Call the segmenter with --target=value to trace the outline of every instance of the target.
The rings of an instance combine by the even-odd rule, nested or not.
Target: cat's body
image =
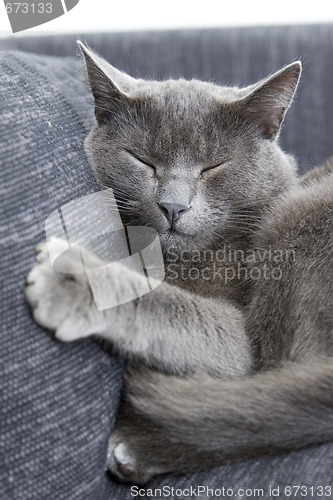
[[[83,48],[96,107],[97,126],[86,140],[86,151],[99,186],[114,189],[125,224],[150,225],[158,232],[165,258],[166,278],[164,283],[150,293],[136,300],[101,313],[94,308],[87,280],[81,277],[69,282],[52,270],[45,247],[38,257],[39,263],[30,274],[27,295],[39,323],[55,330],[58,338],[65,341],[96,334],[111,341],[117,350],[128,362],[125,389],[116,427],[110,439],[108,461],[110,470],[122,479],[144,482],[157,473],[171,471],[179,472],[292,449],[333,438],[333,323],[332,310],[333,280],[331,275],[333,239],[333,170],[332,162],[299,181],[296,176],[294,160],[280,149],[276,141],[281,123],[295,91],[300,71],[299,63],[293,64],[264,81],[246,89],[229,88],[193,81],[148,82],[131,78],[117,71],[93,53]],[[120,301],[127,288],[140,289],[141,276],[114,263],[99,286],[101,293],[114,295]],[[70,300],[73,310],[67,313],[62,305]],[[69,276],[74,270],[69,258],[67,269]],[[51,244],[61,249],[62,243],[56,240]]]

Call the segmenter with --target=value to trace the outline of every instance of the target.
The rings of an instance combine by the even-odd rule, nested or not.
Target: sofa
[[[333,154],[333,25],[292,26],[114,33],[0,37],[0,199],[1,331],[0,370],[0,498],[6,500],[125,500],[136,498],[179,498],[264,498],[297,496],[304,498],[328,497],[333,485],[333,443],[324,443],[283,455],[242,462],[183,475],[169,474],[154,478],[147,486],[141,489],[118,483],[108,475],[105,469],[108,437],[114,425],[121,391],[123,365],[109,347],[87,339],[65,344],[56,341],[51,334],[34,323],[23,293],[26,277],[34,262],[35,246],[45,238],[44,221],[53,211],[70,201],[98,191],[82,147],[85,137],[94,123],[93,102],[82,71],[83,63],[75,43],[77,38],[87,43],[114,65],[136,77],[159,79],[173,77],[198,78],[219,83],[248,85],[300,57],[303,63],[303,76],[296,98],[286,117],[280,139],[283,148],[297,158],[301,175]],[[287,489],[299,485],[304,489]]]

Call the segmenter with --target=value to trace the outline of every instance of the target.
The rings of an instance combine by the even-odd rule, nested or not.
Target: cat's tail
[[[141,428],[153,433],[151,440],[155,449],[159,449],[159,461],[164,463],[164,469],[172,471],[185,471],[208,466],[218,465],[242,459],[259,457],[300,448],[307,445],[324,442],[333,439],[333,357],[328,357],[304,364],[290,363],[280,368],[229,381],[214,379],[204,374],[186,378],[165,375],[146,370],[139,377],[136,370],[132,377],[130,370],[127,377],[128,409],[139,419]],[[147,446],[147,457],[150,452]]]

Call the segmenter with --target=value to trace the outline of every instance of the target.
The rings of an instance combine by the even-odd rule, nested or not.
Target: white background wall
[[[94,31],[120,31],[150,29],[158,29],[257,25],[333,22],[333,0],[256,0],[132,0],[80,0],[76,7],[65,15],[48,23],[21,33],[23,35],[44,32],[54,32],[69,31],[73,32]],[[11,33],[9,23],[2,0],[0,4],[0,31],[2,35]]]

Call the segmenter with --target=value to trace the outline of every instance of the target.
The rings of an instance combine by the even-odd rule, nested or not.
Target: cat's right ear
[[[77,41],[85,59],[87,74],[92,92],[95,102],[95,115],[98,122],[102,123],[116,110],[119,105],[126,103],[136,86],[136,80],[128,75],[113,67],[113,66],[91,49],[86,47],[82,42]]]
[[[242,108],[242,113],[245,119],[255,124],[264,138],[272,140],[276,139],[278,135],[285,115],[291,103],[299,81],[302,67],[300,61],[296,61],[277,72],[255,86],[251,88],[251,93],[239,102]]]

